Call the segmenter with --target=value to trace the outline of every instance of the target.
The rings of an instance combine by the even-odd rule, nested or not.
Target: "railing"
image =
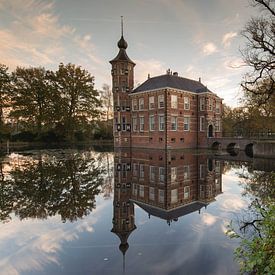
[[[247,133],[243,133],[231,132],[229,133],[223,133],[222,137],[225,138],[233,138],[248,139],[252,139],[263,140],[267,139],[272,140],[272,139],[275,140],[275,133],[267,132],[260,132],[254,133],[256,132]]]

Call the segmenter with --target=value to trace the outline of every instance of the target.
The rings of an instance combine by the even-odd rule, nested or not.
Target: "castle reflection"
[[[196,211],[200,212],[201,208],[205,207],[209,204],[214,201],[216,196],[222,192],[222,183],[221,178],[223,167],[223,161],[214,159],[208,156],[204,155],[195,154],[191,152],[168,150],[131,149],[122,149],[115,151],[114,164],[114,190],[113,213],[113,225],[112,232],[116,234],[120,239],[121,243],[119,247],[124,256],[129,246],[127,239],[136,228],[135,221],[134,203],[147,212],[150,218],[151,215],[165,220],[170,226],[171,222],[176,222],[179,218]]]

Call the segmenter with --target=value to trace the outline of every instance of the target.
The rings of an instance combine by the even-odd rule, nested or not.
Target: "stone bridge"
[[[275,158],[275,139],[260,139],[262,140],[256,139],[243,138],[233,137],[228,137],[216,138],[212,138],[208,138],[208,147],[217,150],[225,150],[232,155],[235,156],[239,154],[239,151],[243,151],[249,156],[260,157],[271,158]]]

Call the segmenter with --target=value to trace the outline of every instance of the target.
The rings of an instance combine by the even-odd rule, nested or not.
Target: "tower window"
[[[164,119],[164,115],[159,115],[159,131],[164,131],[165,127]]]
[[[154,96],[150,96],[149,99],[149,109],[154,109],[155,105],[154,107]]]
[[[143,132],[144,130],[144,117],[139,117],[140,127],[140,131]]]
[[[189,131],[190,129],[190,117],[184,117],[184,131]]]
[[[171,119],[171,129],[172,131],[176,131],[177,129],[177,117],[176,116],[172,116]]]
[[[149,118],[150,131],[154,131],[155,129],[155,119],[154,115],[151,115]]]

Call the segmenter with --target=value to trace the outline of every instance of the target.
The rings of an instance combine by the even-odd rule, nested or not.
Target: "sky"
[[[95,78],[95,89],[101,89],[104,83],[111,85],[111,66],[109,61],[117,55],[118,51],[117,43],[121,36],[120,23],[120,17],[124,16],[124,37],[128,43],[127,54],[136,63],[135,72],[135,86],[143,83],[147,78],[148,73],[151,77],[167,73],[167,69],[178,72],[180,76],[197,80],[201,78],[203,84],[223,99],[226,104],[234,107],[240,105],[238,99],[241,95],[240,83],[243,75],[250,69],[243,64],[240,49],[244,47],[246,41],[240,34],[245,24],[257,10],[249,5],[249,0],[116,0],[56,0],[52,1],[44,0],[0,0],[0,63],[7,65],[10,71],[14,70],[17,66],[41,66],[47,69],[56,70],[60,62],[79,65],[88,70]]]

